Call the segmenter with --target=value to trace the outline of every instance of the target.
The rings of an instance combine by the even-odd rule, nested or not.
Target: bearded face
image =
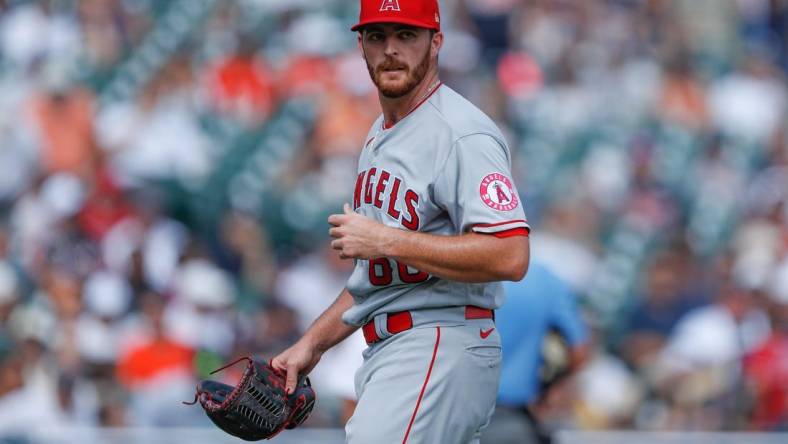
[[[397,98],[405,96],[418,86],[426,75],[429,67],[430,59],[429,47],[416,66],[410,66],[406,63],[387,56],[385,60],[374,67],[370,65],[368,58],[367,61],[367,66],[371,79],[384,97],[391,98]]]
[[[377,27],[365,32],[363,50],[365,59],[370,77],[382,95],[388,98],[397,98],[405,96],[416,88],[422,82],[430,67],[431,55],[430,33],[426,30],[418,31],[413,28],[405,28],[387,32],[384,27]],[[387,38],[394,43],[386,43]]]

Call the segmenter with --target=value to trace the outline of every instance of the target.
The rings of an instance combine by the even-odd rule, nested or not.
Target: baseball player
[[[371,128],[361,151],[352,207],[346,203],[343,214],[329,216],[331,243],[342,258],[355,259],[355,269],[337,300],[316,320],[297,343],[272,360],[274,366],[287,372],[287,389],[292,390],[298,374],[308,373],[317,363],[322,353],[361,327],[368,346],[356,378],[357,406],[345,429],[348,443],[475,443],[493,411],[499,382],[502,343],[495,327],[493,310],[502,304],[501,280],[521,280],[529,262],[528,224],[510,172],[510,152],[500,131],[486,115],[450,88],[439,82],[437,60],[443,41],[437,0],[361,0],[360,22],[350,29],[358,32],[358,45],[377,89],[383,113]]]

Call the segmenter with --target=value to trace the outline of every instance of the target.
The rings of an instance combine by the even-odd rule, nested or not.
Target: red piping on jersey
[[[427,385],[431,374],[436,357],[439,345],[440,339],[440,327],[436,327],[437,335],[433,353],[427,374],[411,418],[409,424],[402,442],[402,444],[406,444],[410,432],[415,419]]]
[[[509,224],[516,223],[526,223],[527,225],[527,220],[508,220],[510,221],[506,221],[497,223],[482,223],[473,225],[473,227],[492,227]]]
[[[439,82],[435,87],[430,94],[425,97],[414,107],[404,116],[400,120],[402,120],[412,113],[431,97],[442,85],[442,82]],[[384,118],[382,126],[385,131],[391,128],[396,125],[396,123],[389,125],[386,124],[385,118]]]
[[[493,233],[478,233],[481,234],[491,234],[498,238],[505,238],[517,236],[522,236],[529,237],[529,231],[525,228],[520,227],[516,228]]]

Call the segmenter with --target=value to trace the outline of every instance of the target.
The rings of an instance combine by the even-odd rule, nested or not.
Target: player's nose
[[[396,39],[392,38],[386,38],[384,45],[384,55],[394,58],[399,54]]]

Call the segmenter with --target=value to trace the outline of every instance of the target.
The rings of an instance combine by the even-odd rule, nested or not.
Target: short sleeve
[[[470,231],[504,237],[519,235],[528,235],[530,229],[525,216],[523,206],[510,172],[510,159],[506,148],[489,134],[474,134],[459,139],[452,148],[443,167],[438,173],[434,186],[434,198],[437,205],[446,210],[460,233],[465,233]]]

